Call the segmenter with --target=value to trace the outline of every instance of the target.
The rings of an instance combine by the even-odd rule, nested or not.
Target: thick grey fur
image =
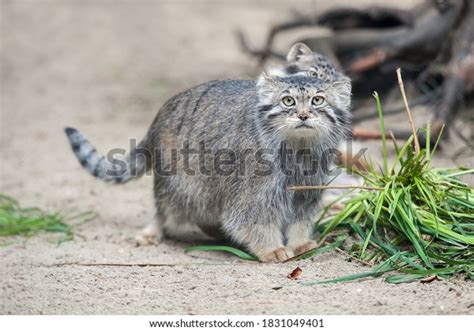
[[[220,228],[228,238],[245,247],[263,261],[282,261],[311,247],[312,222],[318,209],[320,190],[294,192],[287,188],[292,185],[324,185],[328,177],[322,170],[308,177],[302,170],[311,168],[312,161],[320,164],[325,151],[336,149],[349,132],[350,120],[350,80],[331,67],[317,67],[322,59],[309,51],[305,45],[296,44],[288,55],[288,65],[298,65],[299,72],[286,73],[284,69],[264,74],[257,80],[226,80],[206,82],[172,97],[159,111],[143,141],[124,161],[129,165],[125,170],[118,166],[118,162],[101,157],[84,137],[76,129],[68,128],[66,132],[76,155],[85,168],[100,179],[122,183],[142,174],[152,165],[154,172],[154,190],[158,222],[155,231],[158,236],[163,223],[181,224],[185,222],[194,222],[204,230]],[[243,166],[225,175],[211,170],[222,149],[235,151],[234,165]],[[194,154],[189,155],[189,168],[196,172],[192,175],[185,169],[183,156],[180,152],[185,146],[198,150],[201,142],[210,152],[204,157]],[[272,171],[261,176],[262,163],[253,156],[257,150],[266,150]],[[293,149],[286,162],[291,174],[281,172],[282,146]],[[282,96],[291,96],[296,103],[289,108],[282,103]],[[324,97],[324,103],[316,106],[310,104],[315,95]],[[177,174],[165,175],[163,170],[175,167]],[[310,153],[302,156],[296,152],[306,148]],[[323,76],[309,73],[316,67]],[[198,170],[204,165],[210,172]],[[147,155],[135,160],[138,153]],[[173,149],[179,151],[173,156]]]

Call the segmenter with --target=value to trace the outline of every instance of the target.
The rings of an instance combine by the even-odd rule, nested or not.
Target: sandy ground
[[[24,205],[40,206],[49,210],[78,211],[93,210],[100,214],[96,219],[80,226],[75,240],[56,246],[47,235],[26,240],[14,239],[14,243],[0,249],[0,314],[267,314],[465,314],[474,312],[474,285],[461,280],[391,285],[377,279],[338,285],[306,286],[285,277],[298,264],[303,270],[302,281],[321,280],[369,270],[335,253],[327,253],[308,261],[278,265],[251,263],[220,253],[183,253],[190,242],[168,240],[159,246],[135,247],[128,239],[153,219],[153,212],[150,176],[123,186],[110,186],[95,180],[82,170],[71,152],[62,130],[65,125],[79,127],[102,152],[112,147],[127,147],[130,138],[141,139],[159,106],[175,93],[202,81],[219,78],[254,77],[255,63],[239,51],[232,31],[243,26],[255,44],[261,43],[269,25],[291,17],[290,10],[315,11],[326,8],[326,1],[240,1],[117,1],[1,0],[1,91],[0,192],[19,198]],[[152,263],[165,265],[150,267],[101,267],[53,264],[74,263]],[[455,144],[439,156],[439,164],[452,165],[450,153],[458,148]],[[284,50],[295,38],[279,39],[279,43]],[[376,157],[380,152],[376,144],[365,144]],[[466,164],[473,161],[464,155],[457,162]],[[407,7],[411,1],[397,1]]]

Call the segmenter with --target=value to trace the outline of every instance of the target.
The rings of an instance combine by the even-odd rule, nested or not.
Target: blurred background
[[[33,194],[49,203],[84,195],[74,187],[85,180],[83,191],[98,185],[80,171],[63,135],[63,127],[68,125],[80,128],[101,151],[114,147],[127,147],[130,138],[141,139],[161,105],[174,94],[206,80],[228,78],[254,78],[267,66],[280,61],[279,56],[262,55],[255,50],[269,50],[268,35],[272,28],[286,22],[307,21],[296,28],[276,34],[271,44],[272,53],[285,54],[294,42],[304,40],[316,49],[328,52],[327,40],[333,40],[337,34],[351,33],[357,24],[362,24],[364,31],[388,31],[399,27],[416,30],[418,18],[429,12],[439,27],[454,5],[458,7],[454,21],[440,40],[429,41],[426,52],[418,45],[403,58],[358,72],[351,71],[360,59],[372,64],[384,57],[369,58],[377,48],[369,43],[352,52],[338,53],[329,48],[329,54],[356,82],[354,115],[360,120],[355,126],[357,130],[377,132],[377,118],[369,118],[375,111],[371,97],[372,89],[378,89],[388,107],[403,109],[396,83],[395,68],[400,65],[406,74],[410,101],[425,95],[424,104],[414,108],[415,121],[420,126],[433,119],[436,108],[442,101],[439,93],[446,78],[449,59],[435,61],[446,53],[433,46],[443,45],[442,49],[453,47],[459,38],[458,28],[466,19],[461,14],[463,2],[399,0],[395,1],[212,1],[107,0],[97,1],[62,0],[15,1],[1,0],[1,65],[1,190],[27,198]],[[441,165],[463,164],[472,166],[472,107],[463,98],[455,107],[466,110],[450,126],[456,134],[450,134],[436,160]],[[386,118],[389,128],[404,130],[409,128],[405,113]],[[375,159],[380,155],[380,141],[361,141]],[[326,20],[318,22],[325,27],[315,25],[321,15],[326,15]],[[376,10],[380,7],[393,8],[389,13]],[[343,13],[340,8],[352,8],[355,12]],[[373,79],[374,72],[384,80]],[[239,40],[237,31],[246,40]],[[472,42],[472,33],[467,38]]]

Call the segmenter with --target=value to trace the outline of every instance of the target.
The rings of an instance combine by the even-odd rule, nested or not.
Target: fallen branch
[[[367,10],[356,8],[340,8],[329,11],[323,14],[317,18],[317,24],[330,28],[334,30],[343,30],[357,28],[387,28],[403,26],[412,26],[414,22],[415,18],[412,12],[410,11],[387,7],[373,7]]]
[[[353,128],[352,132],[352,136],[353,138],[357,138],[363,140],[377,139],[381,139],[382,135],[380,131],[376,130],[368,130],[356,128]],[[390,134],[387,132],[385,136],[387,137],[385,138],[390,138]],[[394,136],[398,137],[398,134]]]
[[[465,6],[463,1],[456,1],[445,12],[419,20],[412,29],[408,29],[405,33],[400,34],[392,39],[386,39],[379,43],[379,45],[374,47],[365,55],[354,60],[347,68],[353,73],[359,73],[364,72],[379,66],[386,62],[395,58],[408,58],[418,56],[422,56],[427,59],[434,59],[442,47],[443,43],[438,41],[449,39],[449,34],[458,21],[462,13]]]
[[[159,263],[91,263],[71,262],[66,262],[62,263],[58,263],[49,265],[47,265],[52,267],[73,266],[93,266],[114,267],[173,267],[178,265],[179,264]]]
[[[109,267],[172,267],[181,266],[194,265],[213,264],[211,263],[183,263],[179,264],[165,263],[92,263],[70,262],[65,262],[63,263],[59,263],[47,265],[49,267],[75,266],[83,266],[90,267],[88,266]],[[218,264],[223,264],[222,262]]]
[[[372,50],[369,54],[363,57],[356,60],[350,64],[349,71],[353,73],[359,73],[363,72],[380,65],[385,62],[388,58],[393,56],[386,50],[381,48],[377,48]]]

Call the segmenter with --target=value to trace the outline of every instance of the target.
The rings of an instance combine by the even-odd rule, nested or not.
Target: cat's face
[[[349,79],[343,76],[338,80],[331,81],[323,80],[318,78],[299,75],[295,75],[287,77],[274,77],[263,74],[257,84],[259,103],[258,112],[260,124],[266,133],[284,138],[331,138],[342,137],[347,133],[350,123],[350,95],[351,87]]]

